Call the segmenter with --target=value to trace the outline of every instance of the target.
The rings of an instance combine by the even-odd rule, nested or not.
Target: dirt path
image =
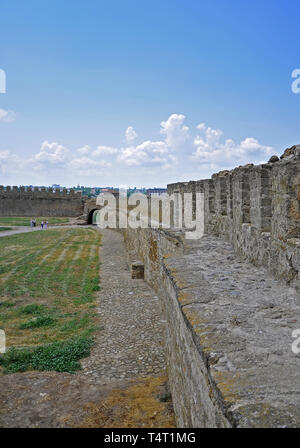
[[[8,226],[13,230],[4,231],[0,232],[0,237],[4,237],[7,236],[22,233],[26,233],[41,230],[41,228],[39,227],[34,228],[25,226]]]
[[[96,342],[90,357],[82,361],[82,371],[73,375],[53,372],[34,372],[0,376],[0,427],[166,427],[175,425],[171,403],[168,400],[168,389],[166,381],[164,351],[164,321],[162,317],[158,298],[150,287],[142,280],[132,280],[122,236],[117,232],[106,230],[103,235],[100,259],[101,259],[99,305],[98,310],[101,328],[96,338]]]
[[[42,229],[41,226],[36,227],[24,226],[6,226],[11,228],[13,230],[5,231],[1,231],[0,233],[0,237],[3,237],[17,234],[24,233],[39,231],[44,231],[62,228],[73,228],[78,227],[77,225],[73,224],[58,224],[56,225],[48,226],[47,230],[46,228]],[[85,227],[89,227],[91,226],[87,226]]]

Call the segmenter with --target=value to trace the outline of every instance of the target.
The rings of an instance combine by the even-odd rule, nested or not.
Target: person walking
[[[44,225],[44,221],[41,221],[41,227],[43,230]]]

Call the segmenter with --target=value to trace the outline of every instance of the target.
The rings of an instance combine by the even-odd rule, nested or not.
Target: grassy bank
[[[30,226],[30,217],[0,217],[0,226]],[[65,223],[69,223],[69,218],[67,217],[37,217],[37,218],[33,216],[34,217],[31,218],[36,219],[38,225],[39,223],[40,225],[41,221],[48,221],[49,225]]]
[[[0,328],[5,330],[8,352],[0,358],[3,373],[30,370],[52,370],[73,372],[79,368],[78,360],[88,354],[92,341],[91,337],[99,326],[95,311],[96,292],[99,288],[99,251],[100,235],[95,229],[61,229],[14,235],[0,239]]]
[[[13,229],[9,227],[8,227],[0,227],[0,232],[3,231],[8,231]]]

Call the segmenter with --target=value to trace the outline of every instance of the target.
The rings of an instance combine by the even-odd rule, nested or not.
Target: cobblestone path
[[[154,291],[148,286],[144,280],[136,279],[131,279],[128,256],[124,246],[122,234],[111,230],[105,230],[102,236],[100,281],[101,289],[99,296],[99,311],[102,330],[99,334],[91,357],[83,361],[84,374],[98,383],[107,384],[113,380],[127,379],[149,375],[165,374],[164,340],[165,332],[165,322],[162,316],[159,300]]]

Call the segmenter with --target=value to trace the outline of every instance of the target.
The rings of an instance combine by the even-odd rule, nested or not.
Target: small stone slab
[[[144,265],[143,263],[139,261],[136,261],[132,263],[131,268],[131,275],[132,279],[144,279]]]

